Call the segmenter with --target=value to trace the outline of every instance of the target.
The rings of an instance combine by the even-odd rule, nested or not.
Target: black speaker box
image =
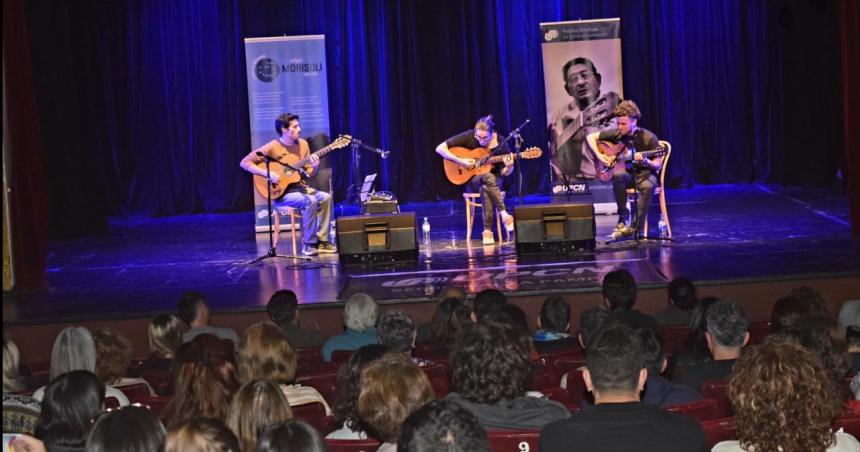
[[[348,216],[338,218],[336,225],[338,250],[341,264],[347,265],[407,262],[416,262],[418,257],[415,212],[406,213]]]
[[[595,246],[595,231],[594,208],[587,196],[584,201],[576,202],[516,206],[514,214],[516,233],[516,244],[518,254],[541,254],[545,253],[564,254],[569,254],[581,251],[592,251]]]

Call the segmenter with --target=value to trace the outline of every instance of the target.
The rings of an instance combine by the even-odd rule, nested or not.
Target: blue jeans
[[[302,227],[303,243],[308,244],[315,244],[319,242],[329,242],[329,236],[332,205],[330,194],[308,187],[301,191],[289,192],[274,202],[276,209],[280,207],[290,207],[301,211],[302,219]]]

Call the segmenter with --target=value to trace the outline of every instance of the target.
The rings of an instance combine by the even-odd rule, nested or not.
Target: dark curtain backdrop
[[[55,236],[89,233],[103,228],[111,216],[148,216],[250,209],[252,185],[237,163],[250,147],[243,38],[277,35],[326,34],[332,133],[349,133],[392,152],[386,162],[364,153],[360,175],[379,170],[382,187],[409,201],[456,197],[460,191],[445,180],[434,147],[447,137],[470,126],[479,115],[493,113],[503,134],[528,117],[533,122],[523,131],[527,144],[545,147],[546,116],[538,22],[613,17],[621,18],[625,94],[638,102],[644,114],[641,124],[674,144],[669,177],[673,186],[762,181],[817,185],[830,183],[843,163],[838,3],[834,0],[735,0],[475,1],[185,0],[48,1],[26,1],[26,27],[42,143],[39,153],[43,162],[49,231]],[[522,163],[525,193],[545,191],[548,186],[547,157]],[[352,177],[348,152],[331,153],[336,194],[340,200]]]

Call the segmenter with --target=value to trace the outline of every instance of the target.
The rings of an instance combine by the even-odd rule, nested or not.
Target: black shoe
[[[337,249],[332,243],[328,242],[319,242],[317,245],[317,250],[319,253],[328,254],[332,254],[337,253]]]

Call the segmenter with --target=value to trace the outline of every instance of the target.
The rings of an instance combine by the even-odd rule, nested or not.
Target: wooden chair
[[[470,193],[463,193],[463,197],[466,204],[466,211],[467,231],[466,238],[469,242],[472,238],[473,223],[475,215],[475,208],[482,208],[481,195],[480,193]],[[502,233],[502,222],[501,211],[496,211],[496,227],[499,243],[504,243]],[[505,228],[504,230],[507,236],[507,240],[511,241],[511,235]],[[501,193],[502,199],[506,198],[503,190]]]
[[[539,450],[539,444],[540,430],[502,430],[498,431],[488,431],[487,433],[492,452],[505,452],[509,451],[516,452],[530,452]]]
[[[380,447],[381,443],[377,440],[373,439],[355,440],[329,439],[324,439],[328,452],[375,452]]]
[[[692,418],[697,421],[701,421],[715,419],[719,418],[718,406],[716,401],[707,399],[686,404],[667,407],[667,411],[682,414]]]
[[[660,140],[659,145],[667,149],[667,154],[663,157],[663,161],[661,169],[658,174],[658,184],[654,189],[653,196],[657,198],[659,202],[660,208],[666,224],[668,235],[668,239],[672,237],[671,225],[670,224],[665,196],[665,187],[664,182],[669,160],[672,152],[671,145],[668,141]],[[647,238],[649,226],[648,219],[648,212],[644,212],[645,219],[638,219],[642,229],[642,236]],[[631,196],[636,196],[636,189],[627,189],[628,202]]]
[[[276,245],[279,239],[280,231],[280,220],[281,212],[290,217],[290,230],[293,255],[298,255],[298,251],[296,233],[296,225],[297,227],[296,219],[301,217],[301,215],[297,213],[295,208],[286,206],[274,207],[274,203],[273,205],[275,212],[273,212],[274,216],[274,222],[273,226],[274,230],[274,241]]]

